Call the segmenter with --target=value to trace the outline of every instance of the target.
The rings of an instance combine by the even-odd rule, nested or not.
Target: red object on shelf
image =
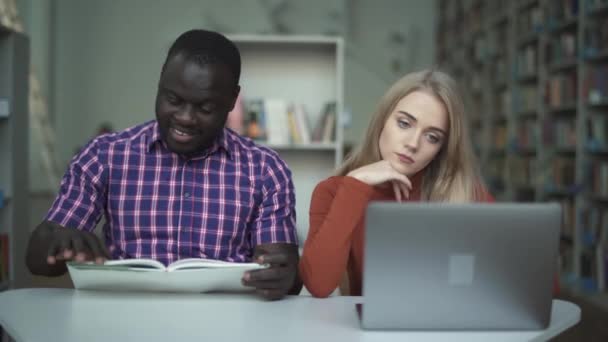
[[[0,279],[8,279],[9,265],[9,238],[8,234],[0,234],[0,250],[2,253],[0,260],[2,263],[2,267],[0,267],[0,269],[5,274],[0,274]]]

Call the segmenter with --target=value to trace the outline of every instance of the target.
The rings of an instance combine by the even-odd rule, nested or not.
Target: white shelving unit
[[[316,122],[326,102],[336,101],[336,140],[330,143],[267,145],[279,153],[291,169],[296,190],[296,204],[298,233],[301,243],[305,239],[308,229],[308,214],[311,195],[314,188],[318,182],[332,175],[336,168],[343,159],[343,128],[341,115],[343,106],[344,41],[338,37],[316,36],[241,35],[228,35],[229,39],[236,43],[240,51],[242,59],[241,90],[245,100],[252,98],[280,98],[296,103],[305,105],[311,122]]]
[[[28,162],[29,158],[28,135],[29,128],[28,122],[29,43],[26,36],[0,25],[0,99],[4,111],[0,117],[0,188],[4,195],[3,205],[0,209],[0,233],[9,235],[9,268],[8,281],[0,282],[0,291],[8,288],[25,286],[28,278],[28,272],[24,264],[24,254],[29,232],[28,205],[29,190],[28,181],[29,173]]]

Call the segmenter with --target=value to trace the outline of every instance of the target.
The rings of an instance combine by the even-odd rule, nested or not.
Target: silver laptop
[[[372,202],[367,209],[364,265],[363,306],[358,308],[363,329],[456,330],[536,330],[545,328],[549,325],[552,301],[553,279],[557,271],[558,249],[561,219],[561,207],[556,203],[529,203],[459,204]]]

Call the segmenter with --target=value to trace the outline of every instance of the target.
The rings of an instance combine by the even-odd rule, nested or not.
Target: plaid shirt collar
[[[195,159],[204,158],[209,155],[219,150],[223,150],[231,160],[233,153],[232,149],[235,144],[229,139],[231,138],[224,128],[220,134],[216,139],[213,144],[209,149],[197,154],[189,159]],[[155,119],[151,129],[150,136],[148,144],[148,152],[152,150],[157,144],[161,144],[164,148],[168,150],[166,143],[162,139],[158,123]]]

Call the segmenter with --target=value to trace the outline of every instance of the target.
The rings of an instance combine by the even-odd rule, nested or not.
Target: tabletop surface
[[[339,296],[321,299],[304,296],[291,296],[279,301],[267,302],[252,294],[177,294],[79,291],[70,289],[21,289],[0,292],[0,324],[17,341],[116,341],[131,340],[164,341],[204,338],[208,341],[300,341],[391,341],[409,339],[420,341],[522,341],[547,340],[577,323],[580,319],[580,309],[574,304],[559,300],[553,300],[551,324],[548,329],[541,331],[367,331],[361,329],[355,307],[364,298]]]

